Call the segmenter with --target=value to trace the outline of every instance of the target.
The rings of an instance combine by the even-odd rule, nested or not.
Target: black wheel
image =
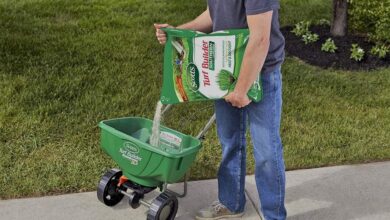
[[[135,192],[133,192],[129,198],[129,205],[134,209],[138,208],[140,205],[140,201],[143,197],[144,196]]]
[[[178,201],[176,197],[170,193],[166,192],[162,192],[156,199],[154,199],[149,209],[147,217],[147,220],[173,220],[175,217],[177,213],[178,207]]]
[[[118,188],[117,184],[119,183],[119,180],[122,175],[122,171],[121,171],[117,169],[112,169],[108,171],[107,171],[100,181],[97,188],[97,196],[99,200],[103,203],[108,206],[114,206],[119,203],[122,199],[124,195],[117,190],[121,189],[123,190],[122,188]]]

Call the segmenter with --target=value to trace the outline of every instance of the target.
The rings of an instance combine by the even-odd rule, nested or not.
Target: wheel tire
[[[153,201],[149,209],[147,217],[147,220],[173,220],[175,217],[177,213],[178,207],[178,202],[177,197],[167,192],[163,192],[155,199]]]
[[[140,201],[143,197],[143,195],[141,195],[135,192],[133,192],[129,198],[129,206],[130,204],[131,208],[136,209],[141,205],[140,202]]]
[[[97,196],[99,200],[103,203],[108,206],[114,206],[120,202],[124,196],[124,195],[117,190],[121,189],[117,186],[119,179],[122,175],[122,171],[118,169],[112,169],[108,171],[107,171],[101,179],[98,185],[97,190]]]

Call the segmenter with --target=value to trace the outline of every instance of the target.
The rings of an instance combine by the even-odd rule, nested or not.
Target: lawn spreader
[[[147,214],[146,220],[173,220],[177,214],[178,206],[178,202],[177,197],[184,197],[187,193],[187,188],[188,170],[195,159],[197,154],[201,147],[201,142],[205,134],[215,120],[215,113],[196,138],[168,128],[164,126],[160,126],[160,149],[149,144],[149,139],[151,132],[153,121],[144,118],[132,117],[113,119],[102,121],[98,124],[101,129],[101,148],[116,162],[120,169],[115,168],[106,172],[100,180],[97,189],[97,196],[100,201],[108,206],[115,206],[122,200],[124,196],[128,197],[131,208],[135,209],[143,205],[149,208]],[[184,178],[182,193],[178,193],[168,189],[168,184],[176,183]],[[158,189],[161,193],[150,202],[144,200],[144,195]],[[167,105],[163,111],[163,113],[169,109],[170,105]]]

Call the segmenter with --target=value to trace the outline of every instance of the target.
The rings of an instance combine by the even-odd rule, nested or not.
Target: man
[[[281,65],[284,59],[284,39],[279,29],[278,13],[279,5],[279,0],[208,0],[208,8],[194,20],[176,27],[182,29],[191,29],[207,33],[221,30],[243,28],[249,28],[250,35],[243,59],[239,77],[236,87],[225,99],[216,101],[215,106],[218,136],[222,146],[222,159],[218,173],[219,201],[214,202],[211,206],[198,212],[196,218],[206,220],[234,217],[239,217],[243,215],[246,200],[245,195],[246,148],[245,137],[247,122],[249,122],[251,136],[254,147],[255,169],[255,178],[261,204],[261,210],[266,220],[286,219],[286,211],[284,203],[285,187],[285,172],[283,156],[283,149],[279,131],[280,125],[282,98]],[[263,99],[258,103],[251,102],[246,95],[251,85],[257,78],[261,74],[263,89]],[[166,41],[166,35],[160,28],[169,27],[169,24],[155,24],[157,40],[164,45]]]

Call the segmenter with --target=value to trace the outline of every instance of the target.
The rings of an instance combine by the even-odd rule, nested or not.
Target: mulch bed
[[[380,59],[369,52],[374,45],[368,42],[366,37],[349,34],[347,37],[332,37],[338,49],[335,53],[329,53],[321,51],[322,44],[330,37],[330,26],[318,25],[310,28],[311,31],[319,35],[319,41],[307,45],[302,41],[300,37],[295,36],[291,31],[294,27],[289,26],[281,28],[286,40],[286,50],[287,54],[297,57],[310,64],[324,68],[330,68],[348,70],[370,70],[382,67],[390,67],[390,54],[384,59]],[[353,43],[357,43],[365,52],[364,60],[360,62],[350,59],[351,49]]]

